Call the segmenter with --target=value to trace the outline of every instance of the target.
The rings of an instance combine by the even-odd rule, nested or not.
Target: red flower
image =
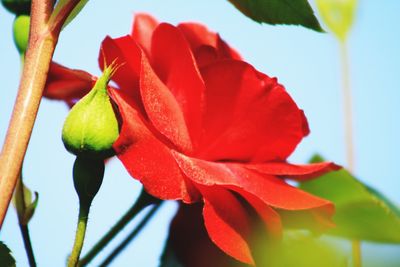
[[[280,212],[286,217],[301,215],[303,221],[329,224],[334,210],[332,203],[309,194],[287,184],[282,178],[298,180],[308,179],[339,167],[331,163],[322,163],[306,165],[287,164],[286,160],[309,130],[305,116],[277,79],[259,72],[246,62],[216,34],[199,24],[183,23],[176,26],[158,22],[149,15],[136,15],[132,34],[114,39],[107,37],[102,44],[99,60],[101,68],[115,60],[120,66],[113,79],[120,89],[110,89],[111,97],[118,106],[122,120],[121,134],[113,146],[117,155],[131,175],[142,182],[147,191],[158,198],[181,200],[186,203],[203,202],[204,223],[210,238],[219,248],[236,259],[245,263],[254,264],[248,238],[251,231],[248,206],[252,207],[262,219],[270,232],[279,233],[281,226]]]

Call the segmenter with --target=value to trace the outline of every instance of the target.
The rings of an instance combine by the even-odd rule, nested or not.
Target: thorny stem
[[[61,26],[67,18],[70,13],[79,2],[79,0],[70,0],[59,15],[54,25],[47,24],[47,21],[52,11],[53,4],[53,0],[32,0],[30,33],[29,42],[20,84],[12,115],[0,157],[0,229],[2,224],[13,193],[27,148],[40,103],[52,57],[61,30]]]
[[[28,225],[28,222],[24,223],[21,217],[25,214],[26,208],[24,184],[23,182],[22,169],[20,173],[15,190],[14,197],[16,198],[16,202],[21,204],[22,208],[22,211],[20,211],[16,208],[18,215],[18,220],[19,226],[23,241],[30,267],[37,267],[36,262],[30,237]],[[25,58],[25,53],[21,53],[20,56],[21,68],[21,72],[23,69]]]

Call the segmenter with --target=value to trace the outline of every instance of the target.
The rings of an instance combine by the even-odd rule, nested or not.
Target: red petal
[[[190,179],[196,183],[209,186],[217,185],[232,189],[232,190],[239,189],[249,193],[257,197],[265,203],[273,207],[288,210],[301,210],[314,209],[323,210],[330,217],[333,213],[333,204],[326,200],[317,197],[305,192],[286,183],[282,180],[271,175],[266,175],[255,172],[246,168],[246,164],[226,163],[211,162],[187,157],[179,153],[173,152],[174,157],[182,170]]]
[[[118,68],[112,78],[118,85],[121,89],[138,98],[139,77],[142,52],[130,35],[118,38],[114,39],[107,37],[102,41],[99,57],[99,64],[102,70],[106,64],[108,66],[115,62]]]
[[[192,149],[192,145],[183,114],[177,101],[170,91],[168,89],[159,79],[148,62],[146,57],[142,56],[142,66],[140,78],[140,87],[143,104],[149,118],[152,122],[156,129],[171,141],[176,146],[182,151],[191,153]]]
[[[331,162],[325,162],[302,165],[291,164],[284,162],[266,162],[268,163],[252,164],[246,164],[246,168],[254,170],[263,174],[278,176],[293,179],[299,181],[303,181],[317,177],[331,171],[339,170],[341,167]]]
[[[164,23],[159,25],[153,34],[152,45],[152,65],[158,75],[175,97],[181,107],[192,141],[195,142],[201,132],[201,120],[203,109],[204,82],[203,82],[188,44],[182,33],[176,27]]]
[[[303,123],[303,135],[305,136],[309,135],[310,131],[310,130],[307,119],[305,115],[303,110],[301,110]]]
[[[240,55],[233,49],[228,46],[220,37],[218,34],[209,30],[203,25],[196,23],[182,23],[177,26],[184,34],[190,45],[192,50],[197,57],[197,50],[203,46],[208,46],[213,47],[219,59],[241,59]]]
[[[204,148],[199,153],[198,157],[213,161],[221,160],[252,161],[263,162],[273,160],[284,160],[289,156],[304,136],[304,118],[302,112],[285,90],[276,80],[258,72],[250,65],[243,62],[231,60],[225,60],[208,66],[201,71],[206,84],[205,101],[206,101],[205,114],[203,123],[204,133],[200,147]]]
[[[223,267],[233,266],[237,267],[241,266],[243,267],[248,265],[240,264],[217,247],[210,239],[206,231],[202,213],[203,205],[196,204],[194,205],[185,205],[181,204],[178,211],[171,224],[170,229],[167,246],[167,249],[172,249],[178,260],[183,266],[198,267],[210,267],[214,266]]]
[[[249,245],[246,239],[250,233],[250,224],[247,212],[245,210],[241,204],[231,193],[226,190],[221,189],[215,190],[207,188],[202,188],[201,190],[205,204],[204,205],[203,213],[205,225],[208,233],[212,241],[227,254],[240,261],[254,265],[254,261],[250,251]]]
[[[110,90],[111,96],[117,105],[123,121],[121,131],[119,137],[113,146],[118,156],[131,176],[141,181],[148,192],[154,196],[163,199],[181,199],[185,202],[189,203],[195,201],[199,196],[196,190],[181,172],[173,157],[169,148],[156,137],[154,133],[150,131],[140,114],[134,107],[135,105],[134,99],[125,93],[118,90]]]
[[[239,190],[240,194],[255,210],[260,217],[264,222],[268,233],[275,237],[281,237],[282,231],[282,224],[280,216],[275,210],[266,204],[261,200],[257,197],[243,190]]]
[[[150,55],[151,47],[151,41],[153,32],[158,25],[159,24],[157,20],[151,16],[147,14],[141,13],[135,14],[134,21],[132,28],[132,32],[131,34],[134,39],[141,48],[145,51],[147,55]]]
[[[194,54],[196,59],[197,65],[201,68],[214,62],[217,60],[218,60],[218,56],[217,52],[214,47],[204,45],[200,47],[199,47]]]
[[[43,94],[46,98],[58,100],[63,100],[68,102],[68,103],[81,98],[89,92],[93,86],[96,79],[95,77],[84,71],[71,69],[65,67],[59,64],[52,62],[49,71],[45,89]]]

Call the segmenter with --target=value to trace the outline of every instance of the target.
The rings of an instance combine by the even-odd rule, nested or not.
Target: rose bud
[[[101,77],[99,77],[91,91],[77,103],[73,107],[65,120],[62,132],[62,139],[67,150],[77,156],[86,157],[96,159],[104,159],[114,155],[112,146],[119,134],[119,128],[118,121],[114,112],[113,106],[107,91],[107,85],[112,76],[115,71],[115,66],[111,65],[105,69]]]
[[[28,15],[30,14],[31,4],[31,0],[2,0],[2,3],[5,8],[10,12],[13,13],[18,16],[19,15]]]
[[[15,18],[13,26],[13,34],[14,42],[20,54],[23,55],[25,52],[27,48],[29,36],[30,18],[28,15],[20,15]]]

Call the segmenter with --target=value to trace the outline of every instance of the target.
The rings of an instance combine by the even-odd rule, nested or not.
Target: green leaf
[[[0,266],[5,267],[15,267],[16,265],[15,259],[13,257],[10,250],[4,243],[0,241]]]
[[[21,178],[17,184],[13,198],[13,204],[17,212],[19,219],[20,223],[24,225],[28,224],[28,223],[33,216],[35,211],[38,204],[39,196],[37,192],[34,192],[35,197],[36,198],[32,199],[32,193],[30,189],[22,182],[22,176]]]
[[[354,16],[357,5],[357,0],[317,0],[316,2],[320,14],[324,22],[333,33],[341,40],[345,40],[354,20]]]
[[[283,24],[300,25],[323,33],[323,31],[314,13],[307,0],[227,0],[230,2],[245,15],[257,22],[261,23],[276,24]]]
[[[33,216],[38,204],[39,196],[37,192],[33,192],[35,193],[35,197],[34,201],[27,206],[26,207],[25,212],[23,215],[21,222],[23,225],[27,225]]]
[[[59,14],[62,9],[70,0],[58,0],[56,3],[52,13],[51,16],[50,21],[51,19],[51,18],[55,17]]]
[[[18,214],[23,214],[26,206],[30,204],[31,203],[30,199],[31,201],[32,194],[29,188],[25,186],[25,184],[21,182],[23,180],[19,180],[17,183],[13,197],[12,202]],[[21,186],[22,188],[23,191],[21,191]]]
[[[87,3],[90,0],[80,0],[79,2],[72,11],[67,18],[62,27],[64,29],[80,12]],[[50,22],[54,21],[56,17],[60,14],[60,11],[72,0],[59,0],[56,4],[49,20]]]
[[[299,187],[303,190],[331,201],[336,205],[336,213],[333,220],[338,225],[327,233],[336,235],[352,239],[364,240],[389,243],[400,243],[400,211],[398,207],[376,190],[364,184],[358,180],[347,171],[343,169],[342,170],[326,174],[317,179],[301,183]],[[319,157],[314,157],[313,162],[317,162],[323,159]]]
[[[81,0],[79,3],[73,10],[66,20],[63,26],[63,28],[67,26],[81,11],[88,2],[90,0]]]

